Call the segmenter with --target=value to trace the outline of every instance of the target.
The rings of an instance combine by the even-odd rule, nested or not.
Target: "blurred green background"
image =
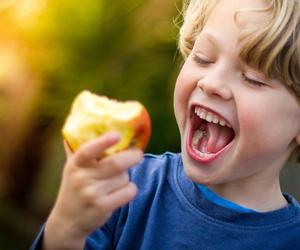
[[[165,151],[180,151],[179,136],[172,108],[173,87],[182,61],[177,50],[178,27],[176,27],[181,1],[163,0],[120,0],[116,1],[102,0],[0,0],[0,143],[0,249],[28,249],[31,241],[46,218],[54,202],[60,181],[60,177],[65,159],[60,131],[73,99],[78,92],[84,89],[121,100],[135,99],[141,101],[148,109],[152,119],[152,137],[146,151],[159,154]],[[299,169],[292,166],[284,170],[282,176],[284,190],[290,192],[300,200]]]

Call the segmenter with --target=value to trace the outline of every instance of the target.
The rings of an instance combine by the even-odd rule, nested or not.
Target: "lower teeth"
[[[197,147],[199,143],[199,142],[205,134],[205,131],[199,130],[200,129],[196,130],[193,136],[192,141],[192,147],[195,152],[201,157],[206,157],[210,155],[211,155],[211,153],[199,151],[199,149]]]
[[[204,134],[204,131],[198,130],[196,130],[193,136],[192,141],[192,145],[196,147],[198,143],[202,138]]]
[[[198,155],[201,157],[206,157],[212,155],[212,154],[208,152],[204,152],[200,151],[193,145],[192,146],[193,149],[197,154]]]

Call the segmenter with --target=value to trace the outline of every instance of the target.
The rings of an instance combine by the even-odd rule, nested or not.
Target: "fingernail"
[[[109,136],[110,136],[110,139],[113,140],[120,140],[121,136],[119,132],[117,131],[112,131]]]

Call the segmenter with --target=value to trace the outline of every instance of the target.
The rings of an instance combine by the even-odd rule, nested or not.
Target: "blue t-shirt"
[[[131,179],[137,184],[139,191],[137,197],[127,205],[117,210],[103,227],[98,229],[88,236],[86,240],[85,250],[117,249],[122,250],[128,249],[133,250],[137,249],[152,250],[184,249],[219,250],[251,249],[255,250],[260,249],[269,250],[283,249],[287,250],[300,249],[300,206],[294,198],[287,194],[284,195],[290,205],[275,211],[262,213],[251,211],[240,211],[236,209],[223,206],[207,198],[191,180],[185,175],[180,154],[166,153],[160,156],[146,155],[142,163],[130,170]],[[39,249],[43,231],[41,231],[31,249]]]

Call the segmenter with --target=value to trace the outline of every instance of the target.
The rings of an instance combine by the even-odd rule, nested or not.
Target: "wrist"
[[[42,249],[45,250],[82,250],[84,247],[86,236],[80,233],[74,227],[73,229],[71,225],[67,225],[61,222],[64,220],[58,220],[50,216],[46,223],[44,230],[43,238],[42,243]]]

